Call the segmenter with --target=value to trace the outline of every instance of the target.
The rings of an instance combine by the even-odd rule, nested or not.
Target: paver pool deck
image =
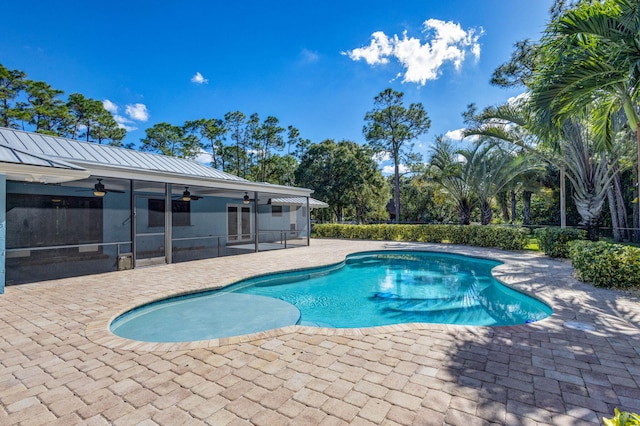
[[[571,265],[536,254],[436,244],[326,240],[313,240],[310,247],[266,252],[8,287],[0,299],[0,424],[110,424],[123,425],[144,424],[369,425],[375,424],[472,425],[599,424],[603,416],[611,417],[614,407],[640,413],[640,300],[623,292],[596,288],[573,279]],[[553,307],[554,315],[540,322],[514,327],[471,327],[429,324],[413,324],[362,329],[330,329],[295,326],[242,337],[183,344],[158,344],[134,342],[111,335],[107,329],[110,320],[131,307],[165,296],[224,285],[261,273],[341,262],[348,253],[380,249],[412,249],[450,252],[497,259],[506,263],[494,269],[494,276],[513,287],[533,294]]]

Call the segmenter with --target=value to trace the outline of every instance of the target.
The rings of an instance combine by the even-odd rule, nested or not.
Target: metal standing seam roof
[[[0,162],[44,167],[74,170],[85,170],[85,169],[60,160],[53,160],[44,156],[39,156],[0,144]]]
[[[280,197],[278,198],[272,198],[271,203],[273,205],[306,205],[307,201],[306,197]],[[328,204],[319,200],[309,197],[309,208],[326,208],[330,206]]]
[[[203,165],[193,160],[177,158],[106,145],[102,145],[90,142],[83,142],[66,138],[52,136],[0,127],[0,144],[6,148],[25,152],[34,157],[42,156],[54,162],[59,159],[74,162],[93,163],[97,165],[130,168],[136,170],[143,170],[192,176],[239,182],[250,182],[247,180]]]

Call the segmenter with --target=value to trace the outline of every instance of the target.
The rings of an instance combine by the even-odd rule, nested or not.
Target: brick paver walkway
[[[532,254],[443,245],[323,240],[313,240],[310,247],[223,258],[9,287],[0,298],[0,424],[214,424],[299,425],[444,424],[468,426],[490,424],[526,425],[545,424],[598,424],[603,415],[610,416],[614,408],[640,412],[640,302],[621,292],[593,288],[571,278],[571,268],[567,263]],[[226,284],[258,273],[338,262],[351,252],[380,249],[409,248],[436,250],[496,258],[506,263],[493,270],[497,277],[515,287],[533,293],[554,307],[554,315],[537,323],[515,327],[484,328],[418,324],[357,330],[334,330],[294,326],[245,338],[174,345],[137,344],[108,334],[108,321],[129,307],[166,295]]]

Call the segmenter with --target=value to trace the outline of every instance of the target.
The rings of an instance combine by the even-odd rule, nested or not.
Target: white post
[[[5,270],[6,235],[6,200],[7,196],[6,193],[6,175],[0,175],[0,294],[4,294],[6,277]]]

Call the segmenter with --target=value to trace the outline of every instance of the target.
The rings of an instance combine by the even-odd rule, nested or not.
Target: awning
[[[9,180],[18,181],[48,183],[58,183],[83,179],[89,177],[90,172],[84,168],[76,166],[61,160],[54,160],[43,154],[36,155],[14,148],[0,144],[0,174],[4,174]]]
[[[305,206],[307,205],[307,201],[306,197],[288,197],[284,198],[271,198],[271,205],[298,205]],[[328,204],[319,200],[313,198],[309,198],[309,206],[311,209],[316,208],[328,208],[329,206]]]

